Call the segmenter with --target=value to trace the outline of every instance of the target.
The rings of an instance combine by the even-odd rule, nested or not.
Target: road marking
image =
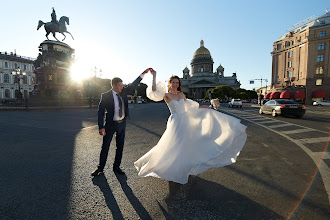
[[[264,117],[258,118],[257,119],[253,119],[253,121],[265,120],[264,121],[268,120],[267,118]],[[252,119],[251,120],[252,120]]]
[[[272,123],[278,123],[280,122],[273,120],[269,120],[271,121],[264,121],[258,122],[263,124]]]
[[[235,116],[260,126],[280,135],[284,137],[297,145],[311,158],[318,169],[319,172],[323,181],[326,192],[327,192],[329,204],[330,204],[330,169],[324,161],[325,158],[322,158],[323,155],[327,157],[327,158],[330,157],[328,152],[314,152],[304,145],[305,144],[299,140],[306,140],[304,139],[296,140],[287,135],[282,132],[281,132],[271,128],[274,128],[288,126],[295,126],[310,129],[310,128],[303,126],[289,123],[285,123],[281,125],[274,125],[268,126],[249,119],[248,119],[235,115]],[[322,130],[318,130],[314,130],[328,135],[328,132],[320,131]],[[226,113],[233,114],[232,112],[228,111],[223,111]],[[278,120],[278,121],[283,123],[283,121]],[[329,139],[327,136],[327,140],[329,141]],[[322,139],[323,141],[322,137],[317,139]],[[272,119],[275,120],[277,119]]]
[[[327,142],[329,141],[329,137],[319,137],[317,138],[309,138],[301,139],[297,139],[297,141],[299,141],[303,143],[314,143]]]
[[[293,130],[287,131],[282,131],[282,133],[287,134],[293,134],[300,133],[304,132],[315,131],[315,129],[297,129]]]
[[[276,128],[290,126],[296,126],[294,124],[288,123],[283,123],[285,124],[273,125],[267,126],[270,128]]]
[[[307,110],[308,113],[316,114],[325,115],[330,115],[330,113],[329,112],[315,111]]]
[[[324,152],[326,153],[322,152],[314,152],[315,156],[319,157],[321,159],[330,159],[330,152]]]

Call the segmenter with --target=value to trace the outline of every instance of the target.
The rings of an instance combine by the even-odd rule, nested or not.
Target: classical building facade
[[[33,73],[34,69],[33,63],[35,59],[16,55],[17,54],[11,53],[9,54],[5,52],[5,53],[0,52],[0,100],[7,99],[13,99],[19,97],[19,93],[22,94],[22,98],[28,98],[33,90],[35,83],[35,74]],[[18,68],[20,73],[21,74],[17,75]]]
[[[188,92],[190,97],[197,99],[203,99],[206,95],[208,89],[216,87],[220,85],[228,85],[234,88],[239,88],[241,83],[237,81],[236,73],[233,73],[232,76],[224,76],[224,69],[221,64],[214,73],[213,68],[214,63],[211,55],[209,50],[204,46],[204,43],[202,39],[199,48],[195,52],[193,58],[191,62],[191,75],[190,70],[186,67],[183,71],[182,83],[182,87],[183,91]]]
[[[294,26],[292,30],[286,33],[276,41],[273,43],[272,60],[272,83],[271,92],[282,92],[286,91],[286,98],[299,99],[303,100],[307,104],[311,104],[313,100],[324,99],[330,96],[330,70],[329,66],[330,62],[330,13],[326,12],[325,14],[319,17],[312,17]]]

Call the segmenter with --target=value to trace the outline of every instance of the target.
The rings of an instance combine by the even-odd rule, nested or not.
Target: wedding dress
[[[172,100],[167,104],[171,114],[168,120],[166,129],[159,141],[153,148],[134,163],[135,166],[138,171],[138,175],[143,177],[152,176],[183,184],[188,183],[188,176],[202,173],[212,167],[222,167],[236,162],[236,159],[243,147],[247,139],[246,126],[242,125],[239,119],[233,117],[211,109],[200,109],[198,103],[188,99],[182,99],[178,100]],[[156,101],[162,100],[165,93],[165,85],[158,83],[156,92],[147,91],[148,97]]]

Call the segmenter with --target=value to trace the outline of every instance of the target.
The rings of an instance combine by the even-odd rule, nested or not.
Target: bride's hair
[[[179,87],[176,89],[181,92],[182,92],[182,86],[181,81],[179,77],[175,75],[174,75],[170,77],[168,83],[168,91],[170,91],[170,85],[173,79],[178,79],[179,83]]]

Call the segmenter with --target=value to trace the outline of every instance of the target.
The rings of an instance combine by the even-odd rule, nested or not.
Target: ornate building
[[[35,59],[16,55],[16,53],[10,53],[11,54],[6,53],[0,53],[0,99],[11,99],[18,98],[22,95],[22,98],[28,98],[33,90],[35,83],[35,74],[33,73],[34,69],[33,63]]]
[[[319,17],[311,17],[299,23],[293,27],[291,31],[287,32],[276,41],[273,43],[272,60],[272,83],[271,92],[281,92],[286,95],[282,98],[290,98],[300,100],[307,104],[311,104],[313,100],[325,99],[330,96],[330,55],[330,13],[326,12],[325,14]]]
[[[234,88],[239,88],[240,84],[237,80],[236,72],[231,75],[233,76],[224,76],[224,69],[221,64],[216,70],[217,71],[213,72],[213,65],[214,63],[211,55],[209,50],[204,46],[204,41],[202,40],[199,47],[194,54],[193,58],[191,62],[191,74],[189,74],[190,70],[186,67],[183,71],[182,86],[183,91],[188,92],[190,97],[197,99],[203,99],[205,96],[208,89],[216,87],[220,85],[228,85]]]

